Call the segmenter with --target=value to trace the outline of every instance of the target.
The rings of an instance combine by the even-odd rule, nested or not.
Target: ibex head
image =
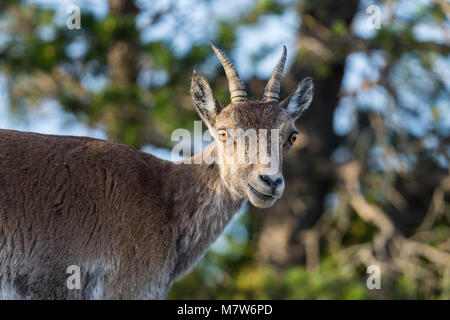
[[[282,162],[283,154],[294,144],[298,133],[295,126],[295,121],[310,104],[313,96],[313,83],[311,78],[306,78],[301,81],[294,92],[281,102],[279,101],[280,87],[280,81],[286,60],[286,48],[283,46],[283,52],[267,84],[261,101],[248,101],[244,84],[231,60],[211,42],[212,48],[219,59],[224,69],[228,80],[231,97],[231,103],[224,107],[216,99],[207,80],[202,76],[194,72],[191,88],[191,93],[196,110],[208,127],[216,142],[218,158],[226,160],[218,162],[222,179],[232,194],[242,198],[247,198],[255,207],[270,207],[282,194],[284,190],[284,180],[282,174]],[[238,141],[243,142],[244,148],[239,152]],[[236,161],[241,155],[244,161]],[[231,159],[228,152],[233,149]],[[261,159],[271,159],[265,162]]]

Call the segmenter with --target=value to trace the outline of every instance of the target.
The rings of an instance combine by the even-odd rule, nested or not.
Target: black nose
[[[276,188],[276,187],[283,182],[282,178],[278,176],[274,181],[270,176],[264,175],[260,175],[260,178],[264,183],[272,188]]]

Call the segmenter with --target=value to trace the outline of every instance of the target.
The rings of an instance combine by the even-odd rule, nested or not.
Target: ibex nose
[[[279,174],[277,174],[272,176],[264,175],[260,175],[259,177],[265,184],[274,189],[283,182],[283,179],[281,175]]]

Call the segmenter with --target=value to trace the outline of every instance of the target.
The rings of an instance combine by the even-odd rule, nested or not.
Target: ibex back
[[[282,156],[295,141],[297,134],[294,122],[312,101],[312,82],[309,78],[302,81],[294,92],[279,103],[280,80],[286,57],[286,48],[267,85],[262,101],[247,101],[244,85],[233,65],[226,55],[212,44],[213,49],[225,69],[231,93],[231,103],[224,107],[218,102],[205,78],[194,72],[191,91],[196,110],[208,127],[215,141],[202,152],[194,156],[191,164],[165,161],[118,143],[82,137],[56,136],[0,130],[0,299],[163,299],[173,282],[192,267],[221,233],[233,216],[248,199],[256,207],[269,207],[283,194],[284,184],[281,168]],[[278,129],[281,155],[269,171],[264,163],[204,163],[203,158],[222,154],[226,143],[238,138],[233,133],[235,129]],[[67,267],[77,265],[80,271],[80,288],[69,288]],[[257,150],[270,155],[270,150]]]

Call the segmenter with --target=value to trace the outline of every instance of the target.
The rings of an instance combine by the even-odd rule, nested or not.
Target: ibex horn
[[[211,40],[211,46],[215,54],[216,54],[224,69],[229,83],[229,88],[231,96],[231,103],[238,102],[247,100],[247,95],[243,81],[241,80],[237,71],[235,67],[231,61],[226,55],[226,54],[216,47]]]
[[[271,77],[266,86],[264,92],[263,101],[272,102],[279,102],[280,86],[280,82],[281,78],[284,68],[286,60],[287,51],[285,46],[283,46],[283,53],[275,67],[272,73]]]

